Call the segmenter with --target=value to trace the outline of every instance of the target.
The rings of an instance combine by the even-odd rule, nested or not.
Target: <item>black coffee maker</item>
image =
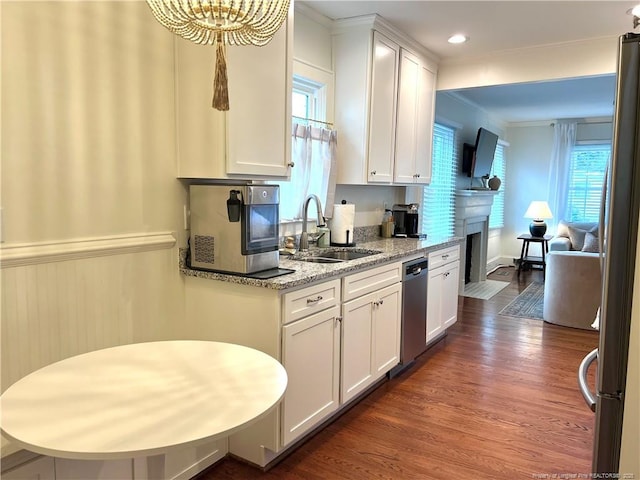
[[[400,237],[419,238],[418,228],[419,224],[418,204],[412,203],[414,204],[395,204],[392,211],[395,225],[394,232],[394,237]]]

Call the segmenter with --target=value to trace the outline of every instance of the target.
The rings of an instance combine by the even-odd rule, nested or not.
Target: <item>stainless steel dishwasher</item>
[[[403,283],[401,329],[400,364],[390,372],[390,376],[395,376],[410,365],[416,357],[426,350],[426,318],[428,275],[428,258],[419,258],[414,260],[403,263]]]

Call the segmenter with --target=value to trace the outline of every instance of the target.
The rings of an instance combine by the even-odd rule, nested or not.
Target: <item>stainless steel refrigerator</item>
[[[625,401],[631,325],[633,320],[632,314],[640,201],[640,34],[629,33],[620,37],[619,42],[615,111],[612,155],[602,224],[606,224],[606,234],[600,236],[604,242],[602,299],[599,324],[600,332],[598,348],[585,357],[580,367],[579,378],[580,387],[587,402],[596,413],[592,469],[594,473],[619,472],[620,455],[625,408]],[[589,364],[597,359],[596,388],[595,395],[588,391],[586,374]]]

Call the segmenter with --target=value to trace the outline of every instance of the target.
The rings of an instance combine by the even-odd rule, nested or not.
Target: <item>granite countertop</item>
[[[293,288],[337,277],[367,268],[412,256],[426,256],[429,252],[443,248],[459,245],[462,240],[459,236],[437,239],[385,238],[359,243],[352,248],[330,247],[334,250],[364,250],[381,252],[363,258],[336,263],[316,263],[294,260],[284,254],[280,256],[279,268],[296,270],[292,273],[268,279],[258,279],[241,276],[192,269],[187,267],[184,260],[186,249],[182,250],[180,261],[180,270],[184,275],[245,285],[281,290]],[[320,255],[324,249],[313,247],[307,252],[298,255]]]

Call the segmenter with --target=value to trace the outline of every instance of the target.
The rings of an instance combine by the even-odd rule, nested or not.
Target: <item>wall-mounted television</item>
[[[470,177],[478,177],[489,176],[491,170],[498,139],[498,135],[482,127],[478,131],[475,146],[464,142],[463,149],[463,153],[462,172],[466,174]]]

